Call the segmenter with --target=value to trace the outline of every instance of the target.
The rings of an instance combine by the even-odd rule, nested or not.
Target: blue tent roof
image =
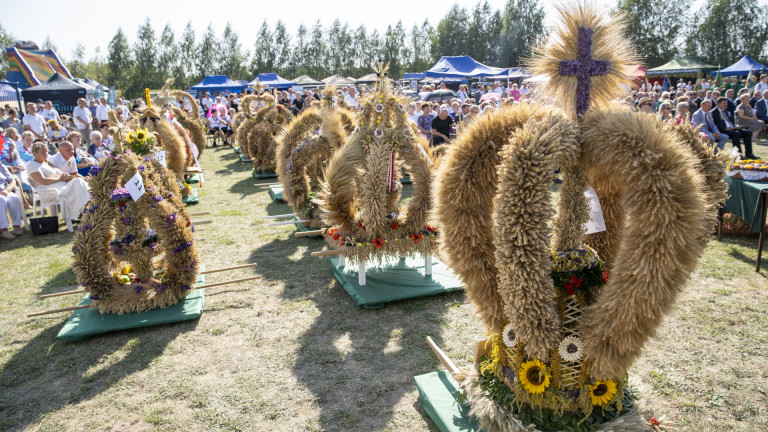
[[[504,68],[491,67],[478,62],[468,56],[443,56],[434,66],[425,72],[425,76],[429,78],[466,78],[501,75],[505,72]]]
[[[257,79],[263,85],[269,88],[286,89],[291,87],[297,85],[297,83],[293,81],[289,81],[281,77],[275,73],[261,73],[253,80],[248,84],[252,85],[256,84]]]
[[[414,79],[417,80],[421,80],[425,78],[425,74],[423,73],[404,73],[404,79],[406,80],[410,80]]]
[[[240,84],[230,79],[225,75],[210,75],[212,76],[207,76],[199,83],[191,87],[192,90],[199,91],[225,91],[229,90],[231,92],[243,92],[247,86],[247,85]]]
[[[724,69],[720,70],[721,76],[747,76],[751,70],[757,73],[763,70],[766,66],[754,60],[747,55],[745,55],[740,60]],[[716,77],[717,71],[712,71],[711,74]]]

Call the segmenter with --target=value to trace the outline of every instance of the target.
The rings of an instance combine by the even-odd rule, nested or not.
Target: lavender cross
[[[610,62],[597,60],[593,60],[591,52],[593,29],[580,27],[578,38],[578,60],[568,60],[560,62],[560,74],[566,76],[575,76],[578,78],[577,93],[577,100],[576,113],[580,116],[588,110],[590,105],[591,76],[607,75],[610,70]]]

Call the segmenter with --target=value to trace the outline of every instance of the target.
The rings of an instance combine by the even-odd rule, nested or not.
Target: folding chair
[[[56,189],[45,189],[37,190],[33,185],[32,190],[33,198],[32,200],[33,210],[32,214],[34,218],[39,204],[40,212],[40,217],[44,217],[44,210],[49,207],[53,216],[58,216],[61,211],[61,197]],[[67,227],[68,231],[73,232],[73,225],[71,219],[64,219]]]

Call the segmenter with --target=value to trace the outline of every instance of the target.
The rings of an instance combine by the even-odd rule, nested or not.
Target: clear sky
[[[325,26],[330,25],[337,18],[355,28],[364,23],[368,30],[377,29],[381,32],[389,25],[401,20],[408,31],[415,23],[420,25],[427,18],[434,27],[455,2],[467,9],[473,8],[479,1],[423,0],[391,0],[376,2],[329,0],[320,1],[298,0],[287,1],[207,0],[168,1],[164,0],[91,1],[73,0],[67,1],[29,0],[25,1],[7,1],[3,7],[0,22],[18,40],[33,40],[40,46],[48,35],[58,49],[58,54],[66,61],[72,57],[72,52],[79,41],[86,47],[86,59],[92,57],[96,48],[100,47],[103,55],[117,28],[122,27],[131,44],[135,39],[136,31],[148,16],[157,35],[169,23],[178,37],[190,20],[199,38],[210,22],[219,36],[228,21],[239,36],[243,48],[251,51],[259,28],[265,19],[272,28],[278,20],[282,20],[292,36],[301,23],[311,27],[318,19]],[[555,5],[562,3],[554,0],[540,0],[545,9],[547,25],[554,19]],[[592,0],[599,6],[609,10],[615,7],[617,0]],[[488,0],[493,9],[502,9],[507,0]]]

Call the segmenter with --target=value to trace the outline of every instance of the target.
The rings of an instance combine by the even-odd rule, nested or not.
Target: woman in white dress
[[[33,161],[26,163],[30,181],[36,190],[41,191],[55,189],[61,197],[62,215],[63,219],[77,219],[90,198],[87,182],[80,175],[64,173],[60,170],[47,162],[48,153],[46,144],[37,141],[32,147]]]

